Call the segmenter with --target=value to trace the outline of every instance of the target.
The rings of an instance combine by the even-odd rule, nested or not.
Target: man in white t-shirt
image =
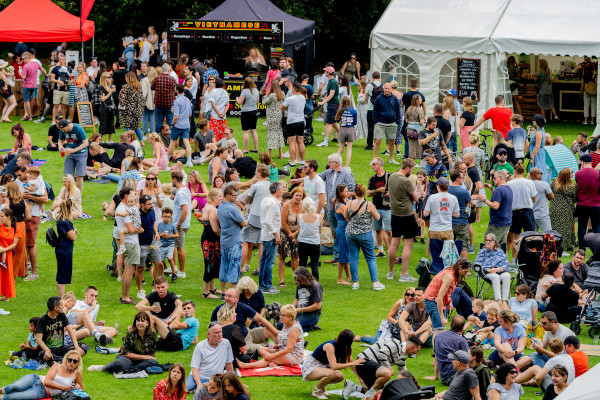
[[[123,257],[125,268],[122,279],[122,291],[120,301],[124,304],[138,304],[129,296],[129,291],[131,286],[134,273],[135,272],[138,293],[143,290],[142,286],[143,272],[143,266],[140,267],[140,250],[138,234],[144,231],[142,227],[134,228],[132,222],[130,215],[124,217],[116,214],[127,212],[126,204],[128,196],[134,194],[133,190],[128,188],[122,188],[119,193],[121,202],[117,207],[115,211],[115,220],[117,225],[113,230],[113,237],[118,240],[120,237],[120,232],[127,227],[127,233],[124,234],[124,240],[125,252],[117,257]]]
[[[424,217],[430,216],[430,225],[429,229],[430,237],[434,239],[445,240],[453,240],[452,217],[456,218],[460,217],[460,209],[458,201],[456,197],[448,192],[449,183],[448,179],[444,177],[440,177],[435,181],[438,191],[436,194],[429,196],[423,212]]]
[[[372,75],[373,81],[366,86],[365,93],[365,100],[367,103],[367,125],[368,130],[367,135],[367,145],[365,146],[365,150],[372,150],[373,146],[374,134],[374,122],[372,116],[374,105],[373,90],[381,86],[380,78],[380,74],[378,71],[374,71]]]
[[[76,336],[78,341],[86,338],[91,335],[103,346],[114,343],[112,338],[118,334],[118,330],[112,327],[105,326],[105,320],[97,321],[97,318],[100,306],[97,301],[98,293],[97,287],[89,286],[84,293],[84,300],[77,300],[74,306],[68,311],[67,316],[70,324],[77,325],[81,328],[76,331]]]
[[[516,382],[522,384],[534,378],[539,387],[545,390],[552,384],[551,373],[552,368],[558,365],[563,366],[567,371],[567,381],[570,385],[576,377],[576,372],[574,362],[571,356],[564,352],[564,346],[563,341],[559,338],[554,338],[549,341],[549,349],[556,355],[548,360],[546,362],[543,367],[536,365],[532,366],[518,376]]]
[[[321,177],[317,174],[318,166],[318,162],[315,160],[307,160],[305,163],[305,167],[304,171],[305,175],[304,180],[304,188],[306,195],[312,199],[315,205],[317,214],[323,213],[326,203],[326,188],[325,183]]]
[[[557,318],[555,313],[551,311],[545,311],[540,318],[540,323],[544,330],[546,331],[543,337],[542,346],[533,342],[532,347],[536,352],[529,355],[533,364],[542,368],[548,360],[556,355],[556,353],[547,349],[551,340],[557,337],[563,341],[570,336],[577,336],[568,328],[558,323]]]
[[[207,383],[214,374],[221,373],[225,370],[229,372],[234,372],[233,363],[234,358],[230,342],[226,339],[223,339],[222,327],[216,322],[211,322],[208,327],[207,338],[196,345],[192,357],[190,374],[186,379],[186,386],[188,391],[193,391],[204,383]]]

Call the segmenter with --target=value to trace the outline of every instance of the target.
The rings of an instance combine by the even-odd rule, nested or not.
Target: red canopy
[[[16,0],[0,13],[0,42],[75,42],[86,41],[94,36],[94,21],[84,20],[80,27],[80,18],[69,13],[58,6],[50,0]]]

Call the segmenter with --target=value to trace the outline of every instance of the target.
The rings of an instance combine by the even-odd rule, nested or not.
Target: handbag
[[[592,79],[592,80],[586,83],[585,82],[584,89],[585,93],[591,96],[595,96],[597,93],[597,84],[595,81],[596,76],[595,73]]]
[[[387,196],[384,193],[382,196],[382,205],[386,207],[389,207],[390,205],[390,199],[389,192]],[[390,173],[386,172],[386,192],[388,192],[388,184]]]
[[[73,389],[73,390],[66,392],[62,392],[60,396],[60,400],[90,400],[90,398],[89,394],[81,389]]]
[[[94,80],[89,80],[87,88],[87,92],[91,95],[93,95],[96,90],[96,89],[98,85]]]
[[[413,129],[408,128],[406,129],[407,137],[410,139],[418,139],[418,133],[417,131]]]

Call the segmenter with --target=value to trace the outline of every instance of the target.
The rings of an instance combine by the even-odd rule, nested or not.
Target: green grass
[[[108,324],[120,323],[121,329],[114,346],[119,346],[126,327],[131,324],[135,312],[132,306],[121,305],[119,301],[121,286],[106,270],[106,264],[110,263],[112,251],[111,241],[112,221],[103,222],[101,204],[103,200],[109,201],[116,187],[115,183],[103,185],[85,182],[82,208],[95,219],[74,221],[79,236],[75,244],[73,282],[67,288],[81,298],[86,287],[91,284],[99,287],[100,319],[106,320]],[[386,258],[377,260],[381,280],[386,286],[386,291],[374,292],[370,287],[366,263],[362,259],[359,267],[362,288],[357,291],[336,285],[337,268],[327,264],[321,264],[321,282],[324,288],[323,314],[319,323],[323,330],[310,333],[308,349],[313,349],[322,342],[334,338],[342,329],[350,328],[357,334],[374,334],[394,303],[400,298],[408,285],[386,280],[387,262]],[[17,281],[17,298],[0,304],[12,314],[0,317],[0,330],[3,339],[0,345],[0,352],[5,355],[8,350],[17,350],[19,345],[27,336],[28,318],[44,314],[46,298],[56,294],[54,279],[56,268],[55,256],[51,248],[44,241],[46,224],[41,227],[38,236],[39,271],[40,279],[34,282]],[[200,240],[202,229],[194,220],[187,239],[187,279],[181,279],[170,286],[170,290],[196,302],[200,325],[199,338],[204,339],[211,312],[220,301],[202,299],[202,274],[204,269]],[[97,400],[118,398],[137,399],[150,399],[156,382],[165,376],[151,376],[147,379],[129,380],[118,380],[107,374],[99,372],[89,373],[84,373],[84,388]],[[278,378],[247,378],[242,381],[248,385],[254,399],[292,399],[309,397],[314,384],[302,382],[300,377]],[[373,152],[363,150],[365,139],[355,142],[351,166],[357,182],[366,184],[372,173],[369,164]],[[49,160],[42,168],[43,177],[52,184],[57,194],[61,184],[63,161],[58,153],[34,152],[33,157]],[[423,384],[422,377],[432,374],[431,349],[423,349],[417,358],[408,360],[407,367]],[[580,125],[562,123],[548,125],[546,129],[554,135],[562,135],[569,144],[581,129]],[[35,124],[28,122],[23,125],[37,146],[45,146],[49,124]],[[291,269],[287,268],[285,277],[289,286],[278,295],[267,295],[267,302],[292,303],[294,296]],[[189,369],[193,348],[179,353],[157,353],[157,360],[162,363],[180,361]],[[316,158],[325,167],[327,155],[335,151],[337,147],[319,148],[313,145],[308,148],[307,159]],[[5,385],[30,372],[5,368],[0,368],[0,385]],[[115,356],[100,355],[92,351],[84,359],[85,366],[109,363]],[[475,243],[481,242],[489,218],[488,209],[484,209],[481,223],[475,226]],[[1,124],[0,148],[11,148],[13,143],[8,124]],[[425,245],[416,244],[413,249],[410,271],[415,276],[414,269],[419,259],[425,255]],[[258,129],[261,150],[266,148],[266,128],[259,119]],[[229,123],[233,127],[238,143],[242,143],[239,118],[230,118]],[[322,125],[315,122],[315,144],[321,141]],[[534,399],[536,390],[527,387],[524,399]],[[586,326],[579,337],[585,342],[591,343]],[[207,167],[198,166],[197,170],[206,178]],[[167,173],[160,173],[160,180],[169,181]],[[363,349],[356,344],[353,353],[357,354]],[[344,371],[346,377],[356,380],[349,371]],[[92,338],[88,338],[83,342],[93,346]],[[256,257],[253,257],[252,269],[257,267]],[[386,171],[396,171],[386,163]],[[280,168],[285,162],[275,159]],[[591,356],[590,361],[594,364],[599,360]],[[444,390],[443,386],[438,383],[437,390]],[[329,388],[342,388],[340,383]],[[146,273],[146,281],[151,282],[150,276]],[[146,153],[150,153],[150,148],[146,145]],[[135,297],[135,284],[131,293]],[[145,290],[150,291],[150,286],[146,285]],[[475,279],[470,279],[473,288]]]

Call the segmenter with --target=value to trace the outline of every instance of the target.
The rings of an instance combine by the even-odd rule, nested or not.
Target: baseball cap
[[[61,119],[58,123],[58,127],[61,129],[66,128],[70,123],[70,121],[66,119]]]
[[[589,154],[585,154],[581,156],[580,159],[581,162],[590,163],[592,162],[592,158]]]
[[[434,156],[434,153],[429,150],[425,150],[422,155],[422,157],[430,156]]]
[[[469,354],[465,351],[461,350],[458,350],[448,354],[448,358],[452,360],[456,360],[460,362],[465,364],[469,364],[470,360],[470,358]]]
[[[456,90],[454,89],[452,89],[447,91],[444,93],[449,94],[453,96],[456,97]]]
[[[210,67],[212,65],[210,60],[209,59],[205,59],[203,62],[204,65]]]
[[[449,182],[447,178],[445,177],[440,177],[433,182],[442,187],[448,186],[449,184]]]
[[[505,154],[507,154],[507,150],[503,148],[501,148],[496,151],[496,155]]]
[[[564,345],[572,345],[576,346],[580,344],[580,340],[575,336],[572,335],[567,337],[563,340]]]
[[[326,67],[322,70],[330,74],[334,74],[335,73],[335,69],[332,67],[328,67],[330,66]]]

